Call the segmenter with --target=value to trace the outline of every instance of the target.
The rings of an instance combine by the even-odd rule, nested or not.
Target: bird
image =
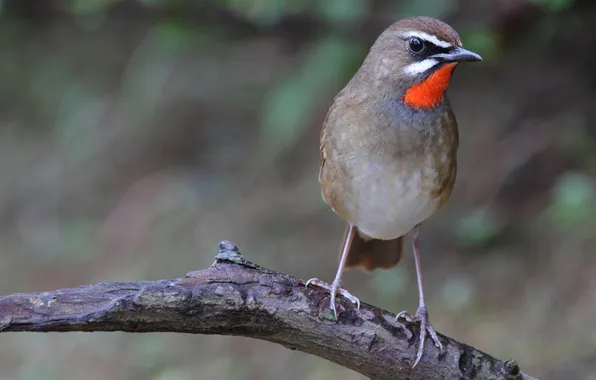
[[[398,20],[383,31],[373,44],[360,67],[349,82],[334,98],[323,123],[320,138],[320,162],[319,179],[323,201],[347,224],[339,253],[339,266],[334,280],[330,285],[314,277],[306,282],[306,287],[312,285],[330,292],[330,307],[337,320],[336,295],[341,295],[360,308],[360,300],[340,286],[344,269],[361,267],[368,272],[378,269],[390,269],[397,265],[402,257],[405,235],[410,234],[413,248],[419,297],[419,305],[414,317],[404,310],[395,317],[421,324],[419,345],[413,367],[420,362],[428,334],[441,353],[443,347],[431,323],[424,297],[419,241],[420,225],[441,208],[450,196],[456,180],[459,137],[457,121],[446,94],[454,70],[460,62],[483,61],[480,55],[464,48],[459,35],[453,27],[436,18],[418,16]]]

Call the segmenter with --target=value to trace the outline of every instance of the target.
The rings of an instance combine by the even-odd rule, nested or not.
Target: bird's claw
[[[427,309],[421,306],[417,311],[414,317],[413,317],[405,310],[397,314],[395,320],[401,317],[410,322],[421,322],[420,337],[420,342],[418,350],[416,359],[412,367],[413,369],[418,364],[422,357],[424,349],[424,345],[426,338],[427,333],[429,334],[435,345],[439,349],[439,353],[442,354],[443,352],[443,346],[438,337],[436,332],[432,326],[429,321]]]
[[[356,305],[356,309],[360,309],[360,300],[338,285],[334,287],[334,284],[330,285],[316,278],[310,278],[305,284],[305,288],[312,284],[313,285],[326,290],[330,293],[330,300],[329,305],[333,312],[335,318],[337,318],[337,313],[335,303],[335,299],[337,294],[338,294],[349,300],[351,302]]]
[[[402,311],[396,315],[395,320],[396,321],[400,318],[402,318],[406,320],[408,322],[416,322],[420,320],[411,316],[407,310],[404,310]]]

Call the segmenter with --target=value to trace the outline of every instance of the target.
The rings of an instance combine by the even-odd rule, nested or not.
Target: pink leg
[[[327,290],[330,292],[330,307],[333,311],[336,318],[337,318],[337,313],[335,303],[336,294],[339,294],[348,299],[353,303],[360,307],[360,301],[355,297],[341,287],[341,280],[342,276],[350,249],[351,244],[354,237],[355,229],[353,225],[349,224],[348,229],[347,236],[343,247],[339,265],[334,281],[331,285],[327,284],[316,278],[312,278],[306,282],[306,288],[311,284]]]
[[[413,246],[417,276],[418,289],[419,293],[419,306],[414,317],[411,317],[407,311],[401,311],[395,318],[403,317],[410,322],[420,321],[421,325],[420,340],[416,361],[414,363],[413,368],[418,364],[422,357],[424,350],[424,344],[428,333],[442,354],[443,347],[434,329],[429,321],[428,313],[424,298],[424,294],[422,276],[422,272],[419,245],[419,226],[416,226],[413,231]]]

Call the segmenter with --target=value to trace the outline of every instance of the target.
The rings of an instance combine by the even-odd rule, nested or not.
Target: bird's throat
[[[424,81],[409,88],[404,95],[403,101],[410,107],[418,109],[425,109],[435,107],[441,103],[444,97],[445,92],[449,84],[452,73],[457,63],[448,63],[434,72]]]

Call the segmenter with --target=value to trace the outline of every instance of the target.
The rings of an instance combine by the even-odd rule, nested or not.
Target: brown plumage
[[[356,231],[352,241],[345,266],[346,269],[360,267],[369,272],[379,268],[384,269],[390,269],[396,265],[401,260],[403,252],[403,236],[396,239],[388,240],[384,240],[374,239],[361,233],[360,231]],[[342,247],[345,243],[349,230],[347,227],[342,242]],[[341,259],[341,250],[340,252],[340,261]]]
[[[378,121],[384,117],[381,113],[369,118],[368,111],[348,97],[351,89],[349,85],[337,97],[322,128],[321,139],[321,164],[319,178],[322,189],[322,197],[337,215],[358,227],[355,242],[362,240],[369,243],[365,247],[377,246],[373,257],[367,259],[362,256],[374,253],[370,249],[366,252],[356,252],[365,245],[359,244],[351,249],[347,267],[355,267],[359,262],[368,264],[364,269],[371,270],[378,268],[390,269],[399,262],[401,251],[393,251],[394,245],[382,242],[400,238],[442,206],[448,198],[455,182],[456,168],[456,154],[459,143],[458,138],[457,124],[450,108],[426,120],[426,129],[403,131],[396,129],[378,129],[378,125],[372,124],[367,120],[375,117]],[[412,215],[412,219],[399,223],[390,231],[383,231],[400,212],[391,207],[402,193],[408,193],[418,198],[412,201],[424,208],[419,215]],[[378,192],[370,191],[370,186],[383,186]],[[386,249],[387,258],[380,257],[379,249]],[[392,121],[384,121],[381,125],[391,127]],[[385,191],[393,185],[394,191],[389,194]],[[351,259],[351,255],[359,255],[359,260]],[[380,96],[373,93],[370,97]],[[404,215],[406,219],[411,215]]]
[[[404,311],[398,315],[421,322],[421,338],[416,365],[422,356],[423,345],[427,332],[439,348],[443,347],[429,322],[423,295],[418,240],[418,226],[438,210],[448,199],[455,183],[457,167],[456,158],[459,143],[457,122],[445,93],[453,71],[459,62],[481,60],[480,56],[464,49],[456,31],[442,21],[426,17],[416,17],[401,20],[387,28],[374,43],[359,70],[334,99],[322,127],[320,143],[320,166],[319,179],[324,200],[338,216],[348,223],[340,251],[340,262],[336,277],[331,286],[315,279],[308,281],[331,291],[330,305],[335,313],[335,294],[340,294],[359,305],[359,300],[340,287],[344,268],[361,267],[369,271],[379,268],[389,269],[395,266],[402,256],[404,235],[413,230],[413,242],[421,303],[414,318]]]

